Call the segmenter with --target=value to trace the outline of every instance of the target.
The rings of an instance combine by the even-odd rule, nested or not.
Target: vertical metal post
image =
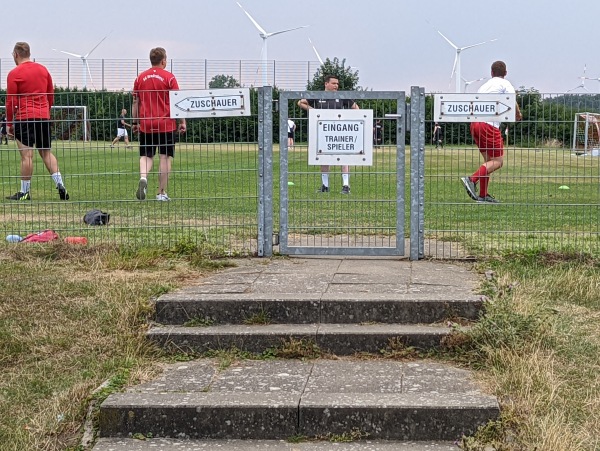
[[[258,92],[258,183],[258,256],[270,257],[273,253],[273,138],[273,121],[272,106],[273,100],[272,87],[259,87]]]
[[[411,157],[411,163],[410,167],[411,177],[410,241],[410,260],[417,260],[423,258],[424,254],[424,174],[425,140],[425,96],[424,89],[413,86],[411,89],[410,119],[411,137],[410,141]]]

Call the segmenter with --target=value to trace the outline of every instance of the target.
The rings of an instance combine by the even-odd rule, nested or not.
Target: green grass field
[[[58,141],[53,145],[72,200],[61,203],[50,179],[37,156],[32,189],[33,201],[19,203],[2,200],[0,234],[25,234],[49,228],[56,230],[61,236],[82,235],[94,242],[173,244],[179,242],[206,243],[221,252],[255,253],[258,228],[258,156],[256,144],[178,144],[168,192],[173,201],[166,203],[154,201],[157,164],[149,179],[148,201],[138,202],[134,196],[139,176],[138,147],[110,149],[107,142],[82,143]],[[480,154],[472,147],[436,149],[427,147],[425,159],[425,240],[455,243],[469,253],[486,253],[534,247],[551,249],[582,248],[595,252],[599,250],[600,158],[574,156],[567,148],[507,149],[504,167],[492,176],[490,192],[503,202],[499,205],[479,205],[467,197],[459,178],[474,171],[480,164]],[[315,193],[321,183],[319,167],[307,165],[306,147],[299,145],[288,156],[288,208],[286,217],[289,234],[314,235],[394,236],[396,229],[396,154],[394,146],[375,148],[373,167],[352,167],[350,182],[353,193],[349,196],[342,196],[339,168],[332,166],[330,178],[331,192],[325,195]],[[19,168],[18,153],[13,145],[0,149],[2,198],[19,189]],[[273,159],[273,211],[274,229],[279,231],[279,154],[277,147]],[[82,221],[83,214],[94,207],[112,214],[109,227],[88,227]],[[410,169],[405,167],[405,216],[403,222],[406,236],[410,229]],[[409,149],[405,161],[410,162]]]

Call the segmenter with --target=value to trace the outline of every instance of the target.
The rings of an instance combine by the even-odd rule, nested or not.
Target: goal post
[[[582,151],[585,153],[590,153],[596,149],[600,149],[600,113],[593,113],[585,112],[583,113],[576,113],[574,121],[573,151]]]
[[[91,133],[91,124],[89,119],[87,106],[79,105],[81,106],[51,106],[51,116],[50,120],[52,121],[51,132],[52,139],[67,140],[78,140],[89,141]],[[0,113],[4,113],[6,106],[0,106]]]

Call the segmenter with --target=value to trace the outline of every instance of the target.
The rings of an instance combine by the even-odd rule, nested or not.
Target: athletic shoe
[[[350,194],[350,189],[348,185],[344,185],[342,188],[341,194]]]
[[[466,190],[470,198],[474,200],[479,200],[479,196],[477,195],[477,191],[475,183],[471,181],[469,177],[461,177],[461,181],[465,187]]]
[[[171,200],[166,193],[162,194],[157,194],[156,199],[158,201],[169,201]]]
[[[29,192],[25,193],[21,192],[18,192],[11,196],[7,196],[6,199],[10,200],[21,201],[31,200],[31,197]]]
[[[329,191],[329,187],[328,187],[323,184],[320,189],[317,190],[317,192],[324,193],[328,193]]]
[[[479,197],[477,198],[477,202],[484,203],[500,203],[499,201],[489,194],[483,197]]]
[[[140,179],[138,184],[138,188],[136,194],[136,198],[139,200],[145,200],[147,191],[147,180],[143,179]]]
[[[61,200],[69,200],[69,196],[70,197],[66,189],[63,184],[58,184],[57,187],[58,192]]]

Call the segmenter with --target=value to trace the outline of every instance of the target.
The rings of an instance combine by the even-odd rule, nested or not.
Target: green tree
[[[210,89],[228,88],[236,88],[241,86],[239,82],[232,76],[223,74],[213,76],[208,85]]]
[[[359,76],[358,71],[353,71],[351,67],[346,65],[346,59],[339,60],[336,56],[332,61],[328,57],[314,75],[312,81],[307,82],[307,90],[321,91],[324,90],[324,75],[334,75],[339,81],[339,89],[353,91],[359,89]]]

